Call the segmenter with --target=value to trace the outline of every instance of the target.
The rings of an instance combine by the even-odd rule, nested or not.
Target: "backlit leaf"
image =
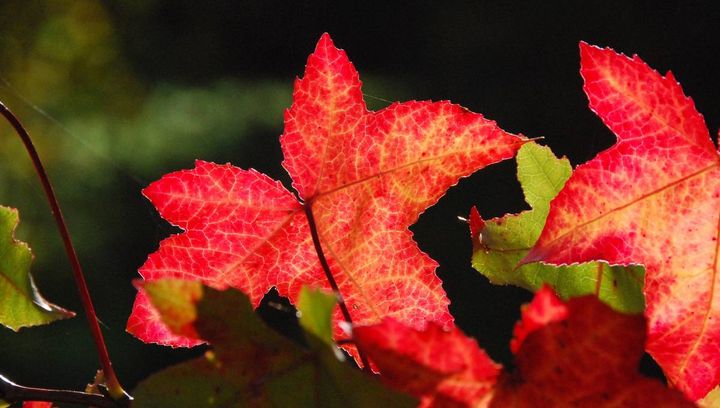
[[[645,321],[642,316],[617,313],[591,296],[570,299],[566,304],[562,304],[555,296],[550,288],[546,287],[538,292],[532,302],[524,309],[521,321],[517,326],[525,328],[514,332],[525,338],[515,338],[516,371],[506,374],[498,385],[491,407],[495,408],[516,407],[666,407],[670,408],[693,407],[679,392],[667,388],[658,380],[644,377],[638,373],[639,361],[643,353],[645,326]],[[534,329],[527,331],[528,326]]]
[[[391,386],[420,398],[422,407],[465,406],[486,406],[492,397],[492,392],[501,367],[493,362],[474,340],[465,336],[458,328],[446,329],[430,322],[424,330],[418,330],[389,318],[376,325],[354,328],[354,336],[359,345],[376,364],[382,374],[381,379]]]
[[[174,172],[143,190],[164,218],[185,231],[166,239],[139,270],[146,282],[164,278],[194,279],[219,289],[234,287],[248,294],[255,307],[272,286],[296,304],[301,286],[331,289],[313,244],[308,215],[312,215],[317,226],[318,238],[354,324],[371,324],[389,316],[418,328],[430,320],[449,327],[453,320],[447,309],[448,300],[435,273],[436,263],[419,250],[408,227],[462,177],[488,165],[513,156],[525,139],[501,131],[493,122],[450,102],[413,101],[393,104],[375,113],[366,108],[357,71],[342,50],[336,49],[327,33],[321,38],[314,53],[309,57],[304,78],[296,80],[293,103],[285,116],[285,130],[281,140],[285,166],[302,203],[281,184],[256,171],[198,161],[194,169]],[[176,345],[193,345],[197,342],[167,329],[141,289],[138,294],[127,330],[145,341]],[[343,337],[341,314],[335,310],[334,337]]]
[[[6,207],[0,206],[0,324],[16,331],[24,327],[46,324],[56,320],[74,316],[74,313],[61,308],[45,300],[40,294],[35,286],[30,271],[31,262],[33,257],[29,247],[25,243],[15,240],[14,231],[19,221],[19,216],[17,210]]]
[[[648,323],[647,350],[662,368],[670,382],[694,400],[701,398],[720,382],[720,297],[717,290],[719,280],[718,227],[720,219],[720,160],[702,117],[671,74],[662,77],[637,57],[631,58],[581,43],[581,71],[591,108],[619,138],[615,145],[577,168],[565,186],[552,203],[545,227],[536,245],[523,262],[541,261],[556,264],[567,264],[602,259],[614,264],[643,264],[646,269],[644,290]]]
[[[301,314],[300,324],[302,328],[316,337],[324,341],[328,344],[332,345],[332,315],[336,302],[335,296],[316,289],[311,289],[304,287],[300,293],[298,304],[298,308]]]
[[[524,258],[537,240],[545,223],[549,209],[550,201],[556,196],[572,173],[568,159],[557,159],[549,149],[530,142],[521,148],[517,155],[517,176],[525,195],[526,200],[533,208],[518,214],[510,214],[486,221],[483,228],[472,236],[480,235],[482,239],[474,245],[472,266],[495,284],[510,284],[536,291],[547,283],[564,299],[593,293],[604,302],[619,311],[641,313],[644,308],[644,300],[642,292],[643,268],[639,266],[611,266],[603,262],[595,262],[578,265],[557,267],[538,263],[526,264],[518,267],[518,263]]]
[[[548,286],[537,292],[532,302],[523,308],[522,319],[517,325],[512,345],[516,358],[514,370],[499,372],[499,367],[480,349],[475,341],[465,336],[457,329],[446,330],[430,323],[425,330],[417,330],[390,319],[376,325],[354,328],[355,340],[382,372],[381,379],[394,388],[407,392],[421,399],[421,406],[430,407],[630,407],[649,408],[660,407],[677,408],[694,406],[680,392],[666,388],[660,381],[640,376],[638,365],[643,352],[645,321],[641,315],[626,315],[614,311],[591,296],[570,299],[566,304],[557,298]]]

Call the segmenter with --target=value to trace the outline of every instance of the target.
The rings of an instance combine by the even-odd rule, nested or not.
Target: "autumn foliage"
[[[139,272],[146,281],[171,278],[195,279],[217,288],[234,287],[247,293],[255,306],[272,286],[295,304],[302,286],[331,289],[313,243],[307,211],[311,213],[322,250],[354,324],[363,325],[379,322],[385,316],[419,328],[430,320],[449,328],[453,321],[447,309],[448,300],[435,273],[436,263],[419,250],[408,229],[423,210],[437,201],[458,179],[494,162],[512,157],[525,140],[502,131],[492,121],[449,102],[397,102],[378,112],[368,111],[363,100],[358,74],[343,51],[336,49],[327,34],[323,36],[309,59],[304,77],[296,81],[293,104],[285,114],[285,131],[280,140],[285,156],[283,164],[291,175],[298,199],[279,183],[255,171],[198,161],[194,169],[169,174],[143,191],[164,218],[186,231],[162,242],[158,251],[150,256]],[[128,326],[129,331],[145,341],[174,345],[193,345],[197,342],[168,332],[140,290]],[[336,339],[346,335],[336,323]],[[344,321],[338,310],[335,323]]]
[[[719,254],[720,186],[717,182],[719,158],[704,121],[671,73],[663,77],[636,57],[628,58],[607,50],[581,43],[581,71],[591,108],[618,137],[618,143],[589,162],[578,167],[551,205],[546,225],[535,247],[522,262],[540,261],[563,264],[602,259],[614,264],[643,264],[646,269],[644,290],[648,323],[647,350],[663,369],[670,382],[694,400],[701,398],[720,382],[720,302],[715,292]]]
[[[637,58],[580,43],[581,73],[591,108],[618,137],[617,144],[576,168],[532,140],[503,131],[496,123],[451,102],[408,101],[370,112],[364,102],[359,75],[345,53],[325,33],[308,59],[304,76],[297,80],[280,142],[293,191],[258,171],[198,160],[193,168],[167,174],[142,191],[164,219],[183,230],[162,241],[139,270],[138,292],[126,329],[144,342],[186,347],[209,343],[206,355],[157,373],[138,386],[136,406],[171,406],[300,405],[532,407],[595,406],[679,407],[693,406],[720,384],[720,301],[716,293],[720,227],[719,157],[703,119],[670,72],[663,77]],[[454,324],[441,282],[435,273],[436,262],[420,250],[408,228],[457,181],[489,165],[516,156],[518,177],[531,210],[486,220],[472,207],[468,221],[473,246],[472,265],[494,284],[512,284],[538,292],[524,308],[509,345],[515,359],[513,367],[502,367]],[[303,339],[295,343],[266,327],[253,311],[272,287],[298,307]],[[637,364],[646,350],[663,370],[669,384],[640,375]],[[50,304],[52,316],[33,311],[38,320],[65,317],[67,312]],[[21,274],[26,290],[13,298],[22,302],[30,289],[27,271]],[[338,349],[343,348],[365,372],[350,367]],[[5,234],[8,241],[17,220],[11,214]],[[3,325],[36,324],[26,320]]]
[[[421,333],[390,320],[371,327],[361,327],[356,330],[356,339],[378,365],[385,382],[420,398],[422,406],[558,407],[565,406],[618,406],[675,407],[692,406],[678,392],[666,389],[659,381],[642,377],[636,369],[643,350],[645,323],[641,316],[617,314],[591,296],[575,298],[564,304],[546,286],[538,292],[532,302],[524,308],[521,321],[517,323],[511,346],[516,358],[517,370],[500,374],[500,370],[476,344],[457,330],[443,331],[432,325]]]

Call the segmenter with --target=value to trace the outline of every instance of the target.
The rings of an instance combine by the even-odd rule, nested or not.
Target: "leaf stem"
[[[27,131],[19,120],[4,104],[0,101],[0,112],[12,126],[22,141],[32,161],[33,165],[40,180],[63,242],[66,252],[71,264],[76,285],[78,289],[87,320],[98,354],[109,394],[116,400],[126,397],[126,394],[117,378],[112,365],[85,279],[67,227],[58,202],[47,174],[37,152]]]
[[[312,200],[307,200],[303,205],[308,222],[314,246],[316,250],[318,257],[327,279],[337,299],[339,307],[345,321],[352,326],[352,319],[346,304],[335,279],[331,271],[320,242],[319,236],[313,213],[311,208]],[[358,354],[363,366],[363,370],[370,372],[371,368],[367,357],[357,345],[356,347]]]
[[[112,408],[129,407],[130,398],[115,401],[110,397],[99,394],[75,391],[50,389],[27,387],[15,384],[0,374],[0,398],[6,402],[11,403],[27,401],[39,401],[76,404],[101,408]]]

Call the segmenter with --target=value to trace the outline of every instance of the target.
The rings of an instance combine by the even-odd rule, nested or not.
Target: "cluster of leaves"
[[[639,60],[581,43],[581,71],[591,108],[618,135],[618,144],[576,169],[532,141],[503,131],[493,122],[448,101],[395,103],[375,113],[366,108],[357,71],[326,33],[308,60],[304,77],[297,80],[281,144],[296,195],[258,171],[199,161],[193,169],[168,174],[143,191],[163,217],[184,231],[165,239],[141,268],[136,299],[127,330],[144,341],[174,346],[212,345],[206,356],[169,368],[150,377],[135,390],[136,406],[225,406],[236,403],[268,405],[445,406],[692,406],[720,383],[720,327],[716,318],[720,304],[715,296],[720,210],[720,188],[716,183],[719,160],[703,120],[670,73],[663,77]],[[474,246],[473,266],[496,284],[513,284],[538,292],[524,309],[510,345],[516,360],[515,369],[503,369],[453,324],[446,296],[435,273],[436,263],[419,250],[408,228],[458,180],[486,166],[517,155],[518,177],[532,210],[484,221],[474,208],[468,217]],[[273,286],[298,307],[304,338],[292,342],[266,327],[252,310]],[[671,387],[638,374],[637,365],[645,349],[665,372]],[[344,350],[377,379],[349,367],[338,347]],[[63,317],[62,309],[45,311]]]

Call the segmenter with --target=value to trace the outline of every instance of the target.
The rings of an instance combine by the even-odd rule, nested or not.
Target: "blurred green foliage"
[[[180,84],[149,84],[137,79],[121,56],[110,19],[99,2],[90,0],[58,1],[12,2],[0,4],[0,97],[26,123],[46,165],[57,180],[56,186],[69,208],[76,202],[94,198],[89,190],[105,188],[120,173],[138,180],[141,185],[177,164],[192,165],[191,160],[242,140],[243,136],[256,128],[280,129],[282,110],[289,104],[290,90],[287,84],[269,81],[253,82],[231,79],[220,80],[205,86],[187,86]],[[26,229],[36,228],[32,207],[44,208],[38,201],[31,168],[20,145],[8,128],[3,128],[0,147],[3,158],[0,162],[0,201],[9,201],[22,208]]]
[[[124,333],[124,325],[133,297],[131,280],[137,276],[137,268],[169,230],[141,198],[140,189],[169,170],[191,167],[195,158],[231,157],[228,153],[251,147],[242,143],[249,133],[280,134],[283,109],[290,104],[291,81],[252,81],[235,78],[221,78],[206,84],[146,83],[123,58],[121,46],[110,16],[101,2],[90,0],[0,2],[0,99],[19,116],[30,132],[54,184],[85,268],[101,319],[105,325],[112,354],[123,362],[115,364],[130,385],[155,369],[169,353],[143,345]],[[17,235],[30,244],[36,259],[32,272],[42,292],[54,302],[81,312],[67,263],[55,227],[25,151],[9,126],[0,125],[0,203],[19,208],[22,222]],[[14,333],[0,329],[0,372],[16,380],[35,385],[77,388],[92,377],[97,362],[82,317],[71,322]]]

